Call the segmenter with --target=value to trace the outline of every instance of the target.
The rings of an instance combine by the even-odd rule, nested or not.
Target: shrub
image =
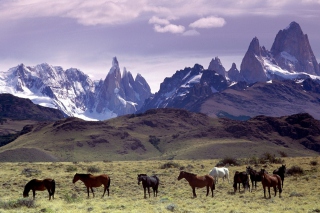
[[[34,169],[29,168],[25,168],[24,170],[23,168],[22,174],[26,176],[26,177],[30,177],[35,174],[40,174],[41,172],[41,171]]]
[[[73,172],[77,171],[77,167],[69,165],[68,167],[67,165],[66,172]]]
[[[271,163],[282,164],[284,161],[280,158],[276,158],[275,155],[268,152],[264,152],[266,153],[262,153],[264,154],[260,157],[259,162],[263,164],[268,162]]]
[[[287,170],[287,174],[290,175],[300,175],[304,174],[304,171],[301,167],[297,166],[293,166]]]
[[[69,194],[65,194],[64,196],[63,194],[63,199],[68,203],[74,203],[80,201],[80,200],[76,194],[72,194],[71,197]]]
[[[313,166],[319,165],[317,164],[319,163],[315,160],[314,160],[309,163]]]
[[[169,163],[166,163],[160,166],[161,169],[174,168],[180,168],[181,166],[177,163],[171,162],[167,162]]]
[[[240,161],[237,160],[237,159],[230,157],[226,157],[220,161],[215,165],[217,166],[221,166],[232,165],[237,166],[241,165]]]
[[[288,157],[288,154],[287,153],[283,151],[279,151],[280,156],[283,157]]]
[[[88,167],[87,171],[90,173],[96,173],[101,172],[100,168],[93,166],[89,166],[91,167]]]
[[[22,198],[24,199],[20,199],[12,201],[4,202],[5,201],[0,201],[0,207],[4,209],[10,209],[24,207],[24,206],[28,208],[32,208],[36,207],[35,202],[33,199],[27,198]]]

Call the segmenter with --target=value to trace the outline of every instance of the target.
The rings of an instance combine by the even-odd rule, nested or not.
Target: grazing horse
[[[109,195],[109,190],[110,182],[111,180],[109,176],[105,174],[95,176],[91,174],[80,174],[76,173],[74,176],[73,181],[73,183],[78,182],[76,181],[80,180],[84,183],[87,188],[88,197],[89,199],[89,188],[90,188],[93,195],[93,197],[95,197],[92,186],[93,187],[99,187],[102,185],[104,185],[104,191],[102,196],[103,198],[107,189],[108,197]]]
[[[259,173],[262,179],[262,183],[264,191],[264,196],[266,199],[266,187],[268,187],[269,197],[270,198],[271,198],[270,191],[270,187],[273,187],[274,189],[275,195],[273,196],[276,196],[276,191],[277,193],[276,187],[278,187],[279,193],[279,197],[281,198],[282,189],[281,186],[281,179],[279,175],[275,174],[271,175],[267,174],[267,172],[263,169],[261,169],[260,173]]]
[[[219,177],[224,179],[225,178],[227,178],[229,184],[229,172],[228,168],[224,167],[214,167],[209,173],[213,178],[214,176],[215,182],[215,184],[218,183],[218,179]]]
[[[248,188],[250,193],[250,187],[248,174],[246,172],[242,172],[236,171],[234,177],[234,185],[233,183],[234,193],[236,193],[237,189],[237,184],[238,182],[239,193],[240,191],[240,184],[242,183],[244,189],[244,193],[247,187]]]
[[[208,196],[209,192],[209,187],[211,188],[212,196],[212,197],[214,196],[213,191],[215,188],[215,182],[213,177],[209,175],[201,176],[183,171],[181,171],[178,177],[178,181],[184,178],[188,181],[193,191],[193,197],[197,197],[195,190],[196,186],[197,188],[201,188],[205,187],[207,188],[207,192],[206,196]]]
[[[154,197],[157,197],[159,183],[159,179],[158,177],[154,175],[152,176],[148,176],[145,174],[138,174],[137,181],[138,179],[138,184],[139,186],[141,181],[144,189],[144,198],[146,198],[146,188],[148,189],[149,199],[150,197],[150,187],[152,187],[153,191]]]
[[[276,174],[280,176],[282,183],[282,189],[283,187],[284,176],[286,172],[286,165],[283,165],[277,169],[273,171],[273,174]]]
[[[257,185],[257,182],[261,182],[261,176],[259,174],[259,172],[258,172],[251,167],[249,165],[247,168],[246,166],[246,171],[248,175],[249,173],[252,184],[252,189],[254,185],[256,190]]]
[[[33,194],[33,199],[35,199],[35,191],[42,191],[47,190],[49,194],[49,200],[51,200],[51,196],[53,200],[54,199],[55,187],[55,181],[52,179],[49,178],[41,180],[35,179],[30,180],[25,186],[23,193],[23,197],[28,197],[29,195],[29,191],[32,190]]]

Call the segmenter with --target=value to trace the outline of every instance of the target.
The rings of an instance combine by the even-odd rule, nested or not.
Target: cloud
[[[184,32],[183,35],[184,36],[197,36],[201,34],[197,31],[193,29],[194,30],[189,30]]]
[[[167,32],[175,34],[183,33],[185,31],[185,27],[181,25],[177,25],[171,24],[163,26],[161,26],[157,24],[155,26],[154,24],[154,29],[156,32],[163,33],[167,33]]]
[[[225,25],[226,23],[226,22],[223,18],[211,16],[210,17],[202,18],[190,24],[189,27],[194,28],[208,28],[221,27]]]
[[[169,25],[170,24],[169,20],[165,19],[158,18],[157,16],[153,16],[151,19],[150,18],[148,23],[153,24],[165,25]]]

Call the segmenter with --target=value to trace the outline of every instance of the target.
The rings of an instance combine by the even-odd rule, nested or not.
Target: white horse
[[[229,184],[229,172],[228,168],[224,167],[214,167],[209,173],[210,176],[214,177],[215,183],[217,183],[219,177],[224,179],[225,178],[227,178]]]

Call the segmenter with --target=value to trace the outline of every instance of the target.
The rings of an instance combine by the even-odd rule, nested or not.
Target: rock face
[[[132,74],[124,68],[122,77],[120,71],[119,64],[116,58],[113,58],[111,69],[105,79],[95,82],[90,79],[88,75],[77,69],[73,68],[65,70],[58,66],[52,66],[45,63],[32,67],[26,66],[22,64],[16,67],[12,68],[7,72],[0,75],[0,93],[10,93],[21,97],[30,98],[34,103],[49,107],[56,108],[60,110],[69,116],[73,116],[88,120],[103,120],[126,114],[135,113],[141,106],[144,102],[151,94],[150,87],[143,77],[139,73],[134,80]]]
[[[242,75],[241,75],[239,70],[237,68],[235,63],[233,63],[231,67],[227,72],[227,75],[230,81],[238,82],[243,81],[244,81],[244,79]]]
[[[266,53],[265,49],[260,47],[258,38],[256,36],[251,42],[247,51],[242,61],[240,71],[241,74],[248,83],[253,83],[258,81],[262,81],[262,82],[267,80],[267,77],[264,68],[263,56],[267,54]]]
[[[212,59],[209,65],[208,70],[213,70],[219,74],[225,77],[226,77],[226,71],[221,62],[219,58],[217,57],[216,57]]]
[[[314,75],[320,75],[319,67],[316,59],[311,48],[307,35],[303,33],[299,24],[295,22],[291,22],[289,26],[285,29],[279,31],[272,46],[271,51],[275,59],[280,67],[287,70],[291,72],[303,72]]]

